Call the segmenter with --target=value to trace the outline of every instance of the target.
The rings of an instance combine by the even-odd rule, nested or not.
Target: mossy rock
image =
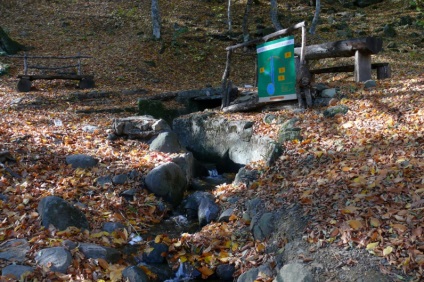
[[[337,114],[343,114],[343,115],[347,113],[349,109],[348,108],[347,106],[343,105],[339,105],[337,106],[331,107],[324,111],[323,115],[325,116],[323,117],[333,117]]]
[[[178,113],[177,111],[172,109],[168,109],[163,105],[162,101],[156,100],[143,99],[139,99],[138,102],[138,106],[139,114],[142,115],[150,115],[157,119],[161,118],[165,120],[169,123],[172,123],[172,121],[177,115],[178,117]]]

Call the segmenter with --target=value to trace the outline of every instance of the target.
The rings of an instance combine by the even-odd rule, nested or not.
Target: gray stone
[[[386,24],[383,29],[383,32],[386,37],[395,37],[397,34],[396,30],[394,28],[391,24]]]
[[[11,239],[0,244],[0,259],[6,260],[14,262],[23,262],[26,258],[26,254],[29,252],[30,248],[28,241],[25,239]]]
[[[88,229],[89,225],[87,220],[83,212],[66,201],[59,197],[53,196],[47,196],[49,197],[42,198],[38,206],[38,212],[40,215],[42,221],[42,225],[47,229],[51,223],[55,228],[60,230],[64,230],[69,227],[74,226],[81,229]]]
[[[188,196],[183,202],[183,209],[184,207],[186,213],[189,218],[197,218],[198,216],[198,212],[200,204],[205,197],[209,201],[213,202],[214,198],[213,195],[207,192],[201,191],[196,191]]]
[[[93,133],[96,131],[98,131],[100,128],[97,126],[90,125],[86,125],[82,127],[82,129],[84,132]]]
[[[266,114],[263,119],[264,122],[268,124],[270,124],[275,121],[276,121],[277,117],[275,114]]]
[[[272,281],[275,282],[313,282],[314,280],[312,275],[309,270],[299,263],[291,263],[284,265],[278,272],[276,278]]]
[[[161,119],[160,119],[153,123],[152,125],[152,129],[159,132],[166,131],[170,131],[171,129],[171,128],[165,120]]]
[[[233,281],[234,277],[233,277],[235,270],[235,269],[234,265],[226,264],[221,264],[223,265],[218,265],[216,269],[216,274],[221,281]]]
[[[205,197],[201,199],[198,210],[198,218],[199,224],[201,227],[206,225],[217,219],[219,214],[220,209],[218,205],[216,204],[215,204],[214,200],[208,197]]]
[[[287,141],[296,140],[302,140],[301,131],[301,129],[299,128],[292,128],[284,130],[278,132],[278,141],[279,143],[283,143]]]
[[[333,117],[337,114],[343,114],[343,115],[347,113],[349,109],[347,106],[343,105],[339,105],[337,106],[331,107],[327,109],[323,112],[324,117],[330,118],[328,117]]]
[[[152,127],[159,121],[151,116],[145,115],[143,116],[136,116],[124,118],[116,119],[113,120],[113,125],[114,133],[119,136],[126,136],[131,139],[149,140],[154,137],[158,135],[162,130],[160,126],[155,126],[155,129]]]
[[[66,157],[66,162],[67,164],[72,166],[72,168],[90,168],[96,166],[98,162],[98,160],[93,157],[87,155],[81,154],[77,154],[75,155],[71,155]]]
[[[324,90],[329,88],[328,86],[322,83],[318,83],[313,86],[318,92],[322,92]]]
[[[69,251],[62,247],[53,247],[51,248],[43,249],[38,252],[35,257],[35,260],[38,265],[47,267],[51,270],[57,272],[66,273],[67,269],[72,261],[72,256]]]
[[[142,261],[148,264],[159,264],[163,263],[167,260],[166,259],[164,255],[168,252],[168,247],[166,244],[162,243],[156,243],[152,241],[150,242],[149,243],[149,250],[142,253]]]
[[[178,136],[173,132],[162,132],[154,139],[150,145],[149,150],[152,151],[158,151],[168,153],[177,153],[182,152],[183,148],[179,142],[178,140]]]
[[[221,222],[229,222],[229,219],[233,213],[234,212],[234,208],[229,208],[224,211],[223,211],[219,217],[218,221]]]
[[[103,259],[110,263],[116,263],[121,257],[121,253],[117,250],[113,248],[108,247],[104,247],[99,245],[88,243],[80,243],[79,246],[79,250],[88,258],[98,259],[99,258]]]
[[[232,184],[236,186],[238,185],[245,184],[247,188],[248,187],[259,178],[259,172],[256,170],[250,170],[242,166],[236,175],[234,180]]]
[[[136,266],[131,266],[126,268],[122,271],[122,275],[125,281],[132,282],[148,282],[150,281],[148,277],[142,269]]]
[[[262,241],[270,237],[275,228],[274,224],[274,214],[272,213],[264,213],[260,218],[256,220],[254,216],[251,222],[250,226],[253,236],[256,240]]]
[[[376,81],[372,80],[368,80],[364,82],[364,88],[367,89],[375,88],[377,86]]]
[[[167,201],[173,205],[176,206],[181,203],[185,192],[187,188],[188,184],[186,177],[182,169],[176,164],[172,162],[170,162],[161,165],[151,170],[147,175],[145,179],[145,183],[148,189],[156,195],[162,197]]]
[[[103,176],[99,177],[96,181],[96,184],[102,187],[106,186],[107,185],[113,185],[112,179],[111,176]]]
[[[332,98],[326,98],[318,97],[313,100],[313,106],[314,106],[318,107],[329,106],[330,102]]]
[[[271,267],[267,264],[266,264],[255,268],[253,268],[246,272],[242,274],[238,277],[237,282],[253,282],[257,280],[259,273],[262,273],[262,275],[265,275],[269,277],[273,277],[273,273]],[[286,282],[290,282],[292,281],[288,281]]]
[[[13,278],[20,281],[24,281],[25,280],[25,276],[33,272],[34,270],[34,268],[29,266],[21,265],[8,265],[1,270],[1,276],[5,276]]]
[[[105,222],[102,227],[102,230],[107,232],[111,233],[118,229],[122,229],[125,228],[125,225],[119,222]]]
[[[321,92],[321,97],[328,98],[334,98],[336,96],[337,92],[338,91],[334,88],[328,88],[330,89],[325,89],[322,91]]]
[[[120,175],[115,175],[112,179],[112,183],[116,185],[125,184],[127,182],[128,178],[128,174],[118,174]]]
[[[191,182],[193,177],[194,177],[194,171],[195,169],[194,164],[195,160],[192,153],[190,152],[185,152],[187,153],[182,153],[172,158],[172,162],[176,163],[183,171],[185,174],[187,180],[187,184]]]

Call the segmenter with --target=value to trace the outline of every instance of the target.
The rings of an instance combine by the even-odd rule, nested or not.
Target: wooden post
[[[357,50],[355,53],[355,62],[354,73],[355,81],[358,82],[363,82],[368,80],[371,79],[371,54],[361,52],[361,51]]]
[[[391,65],[387,64],[376,65],[377,73],[377,79],[381,79],[390,78],[391,76],[391,71],[390,66]]]

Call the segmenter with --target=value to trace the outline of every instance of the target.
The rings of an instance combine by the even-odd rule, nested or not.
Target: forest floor
[[[204,88],[208,84],[219,88],[225,64],[225,47],[236,44],[240,38],[227,39],[226,5],[217,1],[161,1],[162,41],[151,40],[150,1],[60,1],[5,0],[0,3],[1,25],[12,38],[25,45],[33,47],[29,54],[40,55],[90,55],[95,58],[85,60],[84,72],[95,74],[96,90],[113,93],[104,99],[73,100],[69,98],[77,91],[72,81],[35,81],[33,91],[24,94],[16,91],[17,75],[22,72],[22,60],[2,57],[1,61],[10,64],[9,74],[0,77],[0,151],[9,151],[18,162],[6,164],[23,178],[14,178],[5,169],[0,169],[0,193],[8,197],[7,201],[0,201],[0,242],[13,238],[27,238],[32,245],[27,264],[32,265],[34,253],[44,247],[58,245],[63,238],[114,246],[128,242],[127,236],[116,241],[97,235],[104,221],[123,221],[134,232],[144,233],[165,215],[156,208],[161,201],[144,190],[129,209],[118,194],[139,184],[118,185],[114,191],[104,191],[93,185],[95,178],[109,174],[119,174],[135,169],[143,174],[170,158],[166,154],[149,152],[148,145],[131,140],[108,141],[106,137],[114,118],[130,116],[132,112],[110,113],[110,109],[136,108],[138,98],[170,91]],[[243,202],[254,197],[265,199],[269,211],[279,207],[281,200],[288,204],[299,202],[311,219],[304,237],[312,247],[329,245],[348,251],[367,250],[375,259],[375,266],[391,280],[419,281],[424,276],[424,131],[424,49],[412,33],[423,34],[423,27],[415,24],[395,26],[398,34],[395,38],[384,38],[384,47],[392,40],[398,46],[394,49],[387,49],[373,57],[373,62],[389,62],[393,71],[390,79],[378,80],[376,89],[365,90],[362,83],[355,83],[351,74],[324,75],[317,77],[317,81],[339,89],[346,97],[338,102],[349,107],[348,114],[329,119],[323,117],[321,108],[309,109],[299,114],[285,109],[273,113],[286,118],[298,117],[304,140],[286,142],[284,153],[271,168],[256,163],[250,165],[262,171],[262,178],[250,188],[221,185],[216,189],[217,201],[224,207],[228,198],[235,195],[240,196],[240,207],[228,224],[211,223],[195,235],[171,240],[163,236],[156,239],[173,245],[175,262],[184,255],[186,246],[206,246],[202,256],[190,258],[205,276],[214,272],[215,266],[223,262],[236,264],[237,275],[260,264],[274,261],[274,255],[265,253],[268,242],[256,242],[249,236],[235,236],[237,230],[247,225],[242,219]],[[348,19],[349,29],[364,31],[366,35],[382,36],[382,28],[388,21],[396,23],[404,16],[419,17],[420,12],[409,7],[408,1],[386,1],[368,8],[346,8],[337,3],[327,7],[323,4],[322,23],[309,43],[339,40],[329,20],[342,21],[345,12],[356,15]],[[74,233],[41,229],[37,211],[39,199],[52,194],[83,203],[87,217],[92,225],[90,232]],[[91,280],[96,271],[103,280],[117,279],[126,262],[105,267],[83,259],[75,259],[66,277],[39,269],[34,275],[39,279]],[[241,54],[234,59],[231,77],[235,85],[254,84],[254,56]],[[283,25],[288,26],[310,18],[315,9],[300,1],[294,1],[290,7],[282,7]],[[231,118],[255,120],[255,133],[276,138],[278,125],[263,122],[266,112],[223,114]],[[75,170],[65,165],[65,156],[77,153],[89,154],[100,159],[100,167],[90,170]],[[250,30],[254,30],[259,23],[269,27],[269,4],[262,0],[251,11]],[[236,1],[233,8],[233,32],[240,32],[245,1]],[[101,129],[90,134],[81,130],[84,125],[96,125]],[[335,61],[319,60],[314,67],[329,66]],[[129,94],[123,90],[145,89],[147,94]],[[351,281],[333,277],[327,277],[329,281]],[[361,263],[351,259],[346,266]],[[87,196],[92,190],[99,190],[94,196]],[[283,239],[278,247],[285,248]],[[328,33],[320,30],[328,26]],[[62,126],[54,125],[60,119]],[[314,260],[328,259],[323,256]]]

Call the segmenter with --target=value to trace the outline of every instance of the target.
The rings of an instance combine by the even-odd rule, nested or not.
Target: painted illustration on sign
[[[258,62],[258,88],[259,102],[264,102],[286,100],[292,100],[297,99],[296,94],[296,75],[294,57],[294,40],[293,36],[290,36],[262,44],[257,46]]]

